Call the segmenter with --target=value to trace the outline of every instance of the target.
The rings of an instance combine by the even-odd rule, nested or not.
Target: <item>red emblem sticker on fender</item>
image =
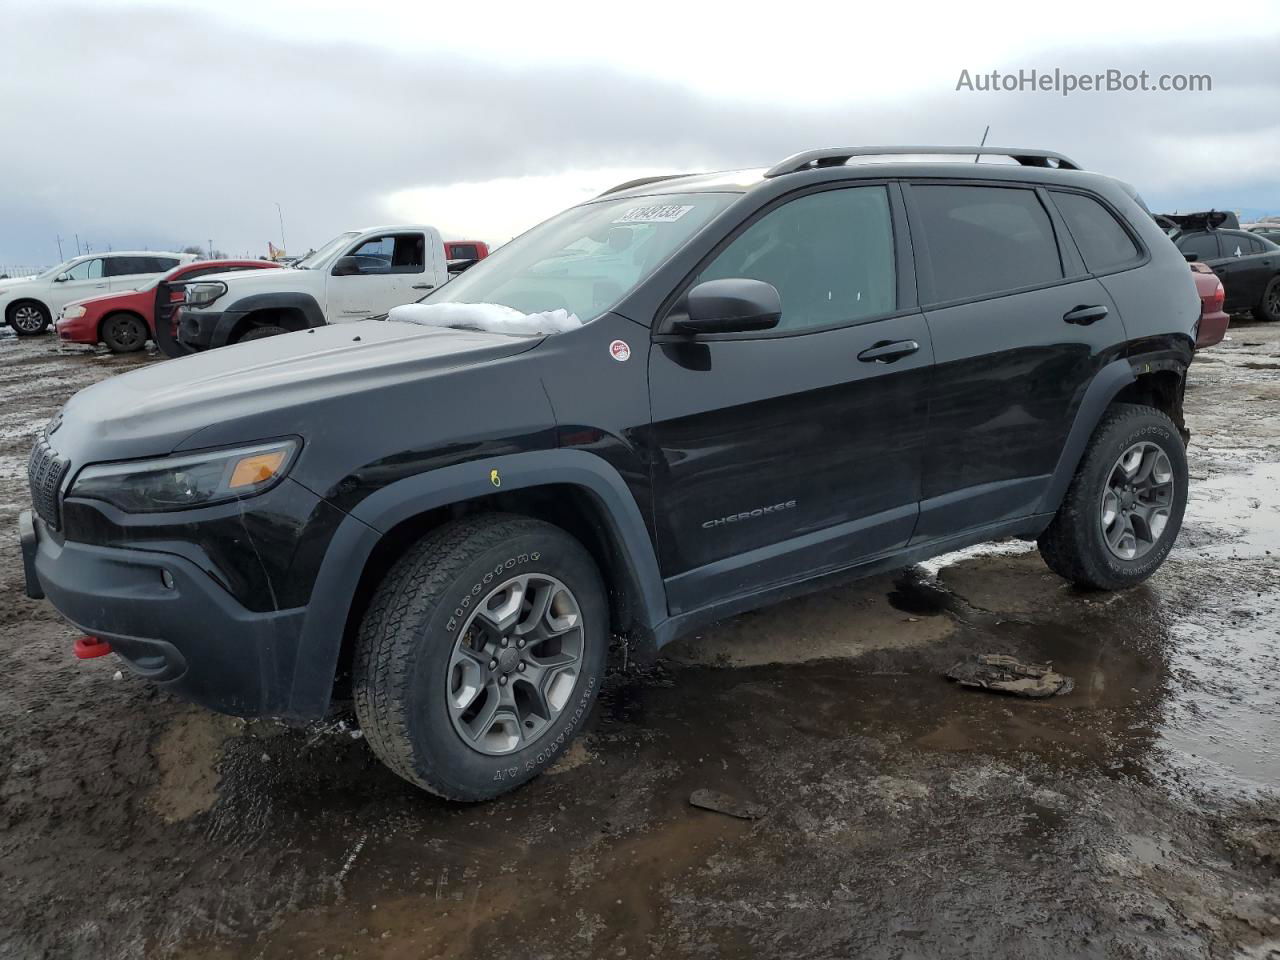
[[[619,340],[614,340],[610,345],[609,349],[612,357],[619,362],[623,362],[629,359],[631,352],[629,345],[625,341]]]

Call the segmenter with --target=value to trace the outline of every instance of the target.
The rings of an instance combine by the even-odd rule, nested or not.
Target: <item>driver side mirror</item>
[[[782,308],[778,291],[773,285],[759,280],[743,278],[729,278],[702,282],[696,285],[688,292],[686,299],[687,316],[676,319],[673,324],[676,330],[689,333],[721,333],[746,332],[770,329],[777,325],[781,317]]]
[[[1196,262],[1199,258],[1198,254],[1194,253],[1183,253],[1184,257],[1187,262]]]
[[[54,278],[54,282],[67,282],[70,278],[70,274],[65,272],[60,274],[59,274]]]
[[[333,276],[355,276],[361,273],[359,262],[357,258],[352,256],[343,256],[336,261],[331,272]]]

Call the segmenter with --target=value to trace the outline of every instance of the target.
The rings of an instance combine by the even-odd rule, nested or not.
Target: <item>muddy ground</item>
[[[482,806],[452,806],[417,792],[380,767],[349,721],[303,731],[221,718],[182,705],[103,660],[72,660],[73,633],[47,605],[22,598],[14,517],[26,500],[24,464],[32,433],[79,387],[151,360],[0,337],[0,958],[214,958],[1081,957],[1280,957],[1280,327],[1244,323],[1194,364],[1188,396],[1193,490],[1183,534],[1167,564],[1147,585],[1119,595],[1081,594],[1056,579],[1022,543],[941,561],[735,619],[671,648],[656,668],[616,667],[586,733],[554,771],[508,798]],[[1000,652],[1053,663],[1076,681],[1072,694],[1037,703],[953,688],[940,674],[968,652]],[[740,821],[688,805],[695,788],[717,789],[768,808],[762,820]]]

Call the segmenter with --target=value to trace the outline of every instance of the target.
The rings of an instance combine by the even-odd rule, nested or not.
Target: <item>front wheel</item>
[[[18,302],[10,307],[7,316],[8,323],[18,336],[30,336],[37,335],[45,331],[51,320],[49,312],[42,304],[32,301]]]
[[[1256,319],[1271,322],[1280,321],[1280,274],[1271,278],[1265,289],[1261,300],[1253,309],[1253,313]]]
[[[276,325],[263,325],[253,327],[246,332],[240,335],[234,342],[241,343],[274,336],[282,335],[289,332],[286,328]]]
[[[1170,418],[1152,407],[1117,403],[1108,410],[1091,439],[1061,506],[1037,543],[1044,560],[1053,571],[1085,588],[1115,590],[1138,584],[1151,576],[1167,557],[1180,528],[1188,496],[1188,471],[1184,444]]]
[[[534,777],[560,756],[586,720],[601,684],[610,634],[605,589],[591,555],[564,530],[531,518],[493,514],[464,519],[441,528],[416,543],[393,565],[374,594],[359,630],[353,672],[356,711],[367,740],[378,757],[403,778],[441,797],[467,802],[497,797]]]
[[[127,353],[139,351],[144,347],[149,334],[147,326],[141,318],[133,314],[117,313],[106,318],[103,322],[101,334],[103,340],[113,353]]]

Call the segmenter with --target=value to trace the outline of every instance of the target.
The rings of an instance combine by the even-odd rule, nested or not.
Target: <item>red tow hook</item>
[[[74,646],[74,652],[76,657],[83,660],[101,657],[111,653],[112,649],[109,643],[96,637],[86,636],[76,639]]]

